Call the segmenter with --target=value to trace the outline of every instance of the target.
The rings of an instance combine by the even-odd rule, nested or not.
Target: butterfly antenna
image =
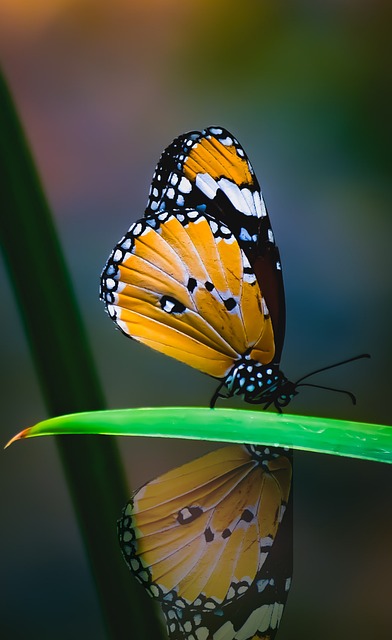
[[[349,396],[354,406],[355,404],[356,406],[356,398],[354,394],[349,391],[320,385],[308,383],[303,383],[305,384],[297,384],[296,387],[301,386],[305,386],[322,389],[342,393]],[[311,375],[313,374],[308,374]]]
[[[295,386],[305,386],[297,384],[314,375],[327,370],[346,364],[359,359],[366,358],[371,358],[370,354],[362,354],[351,358],[331,365],[318,369],[312,372],[307,374],[301,378],[296,381]],[[309,386],[317,386],[315,385],[306,385]],[[349,394],[351,392],[344,392]],[[321,387],[327,389],[327,387]],[[340,391],[337,388],[336,391]]]

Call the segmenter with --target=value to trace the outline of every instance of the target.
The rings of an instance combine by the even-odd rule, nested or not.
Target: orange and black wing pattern
[[[197,211],[185,209],[180,213],[160,213],[155,220],[143,219],[133,225],[112,256],[110,267],[117,273],[114,278],[107,275],[105,283],[109,314],[124,333],[153,348],[217,378],[225,378],[242,354],[249,351],[250,357],[264,363],[270,362],[274,354],[274,341],[272,324],[255,276],[245,272],[248,262],[230,230],[224,225]]]
[[[280,622],[291,581],[292,550],[290,497],[291,475],[291,452],[281,449],[234,445],[225,447],[175,469],[148,483],[137,492],[126,506],[118,525],[120,545],[127,564],[152,597],[161,603],[166,620],[170,640],[246,640],[274,638]]]
[[[276,345],[274,362],[279,364],[285,332],[285,301],[280,257],[261,190],[252,166],[243,148],[235,137],[222,127],[210,127],[202,132],[194,131],[179,136],[164,151],[154,173],[145,215],[153,215],[159,212],[187,207],[209,212],[210,215],[228,226],[247,255],[265,297],[273,321]]]

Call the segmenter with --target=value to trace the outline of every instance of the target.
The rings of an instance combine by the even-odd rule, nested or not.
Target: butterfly
[[[254,404],[274,405],[279,411],[288,404],[296,393],[296,386],[286,378],[279,366],[285,331],[285,301],[280,257],[260,187],[251,164],[239,142],[226,129],[211,126],[202,132],[191,132],[180,136],[164,151],[156,168],[144,217],[132,224],[128,231],[115,247],[105,266],[101,278],[101,295],[109,315],[124,334],[220,380],[220,384],[211,400],[212,407],[219,397],[243,396],[245,401]]]
[[[251,165],[240,143],[222,127],[211,127],[201,132],[195,131],[179,136],[165,149],[156,168],[144,217],[133,224],[110,255],[101,277],[101,295],[110,316],[124,334],[220,380],[210,406],[220,397],[242,396],[249,403],[273,404],[280,412],[297,391],[279,369],[285,329],[285,302],[280,258],[261,190]],[[170,640],[272,640],[278,628],[291,581],[292,555],[291,452],[277,447],[228,446],[167,473],[141,487],[126,506],[118,524],[119,540],[126,562],[136,577],[162,606]]]

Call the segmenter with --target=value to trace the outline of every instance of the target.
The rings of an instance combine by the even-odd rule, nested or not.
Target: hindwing
[[[153,219],[142,219],[135,223],[114,250],[102,277],[102,292],[109,314],[125,334],[155,349],[217,378],[224,378],[242,354],[248,353],[260,362],[269,363],[274,356],[274,340],[272,324],[262,293],[245,254],[228,228],[210,217],[195,210],[185,210],[180,212],[162,213]]]

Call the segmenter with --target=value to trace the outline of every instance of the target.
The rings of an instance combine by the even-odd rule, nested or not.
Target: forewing
[[[285,333],[285,303],[281,261],[262,193],[253,168],[243,148],[235,137],[222,127],[210,127],[201,132],[192,131],[177,138],[165,149],[156,168],[145,216],[153,215],[158,211],[164,211],[182,207],[194,208],[200,211],[206,211],[218,221],[223,222],[234,234],[240,246],[244,251],[257,278],[270,314],[275,336],[275,353],[274,362],[279,364]]]

